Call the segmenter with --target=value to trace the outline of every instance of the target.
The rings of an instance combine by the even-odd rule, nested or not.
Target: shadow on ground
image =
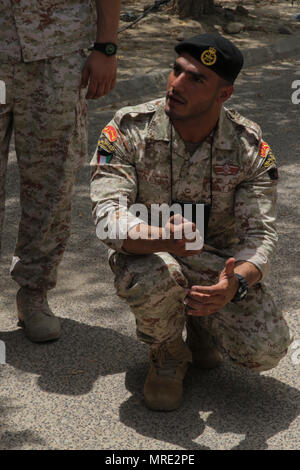
[[[225,362],[220,368],[212,371],[200,371],[190,366],[185,382],[185,392],[183,405],[177,410],[172,412],[154,412],[149,410],[145,411],[141,392],[145,375],[143,366],[130,367],[126,375],[126,387],[133,395],[120,406],[120,421],[128,426],[135,429],[139,434],[192,450],[210,449],[205,445],[201,445],[201,436],[207,428],[219,435],[218,449],[230,448],[234,450],[262,450],[268,448],[267,441],[271,437],[288,428],[299,413],[300,403],[300,391],[273,378],[236,368]],[[238,434],[237,444],[230,446],[233,434]],[[208,415],[204,420],[201,414]]]

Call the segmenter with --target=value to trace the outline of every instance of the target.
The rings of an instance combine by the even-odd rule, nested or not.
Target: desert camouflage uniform
[[[267,144],[263,142],[260,127],[234,111],[223,108],[214,137],[210,136],[193,152],[189,153],[184,142],[173,128],[173,198],[177,200],[200,202],[210,202],[210,157],[212,148],[213,204],[204,249],[201,254],[189,257],[178,257],[165,252],[146,255],[130,255],[123,250],[124,233],[143,220],[136,213],[128,211],[127,207],[119,204],[120,198],[128,197],[128,206],[139,203],[147,206],[149,214],[151,204],[170,204],[170,123],[164,111],[164,99],[120,110],[102,132],[92,163],[91,197],[98,236],[110,247],[110,264],[115,276],[115,285],[118,295],[127,301],[136,318],[138,337],[148,343],[174,340],[183,330],[186,314],[184,303],[187,288],[193,285],[211,285],[217,282],[220,271],[224,268],[226,259],[233,256],[238,260],[250,261],[261,271],[263,280],[269,271],[269,261],[276,245],[275,215],[277,177],[276,160]],[[264,370],[274,367],[285,354],[290,341],[288,327],[280,312],[262,281],[250,289],[246,299],[236,304],[230,303],[216,314],[191,319],[195,326],[206,329],[219,347],[227,352],[233,360],[248,367]],[[112,223],[118,223],[120,237],[114,240]],[[102,236],[104,227],[108,231]]]
[[[20,192],[21,216],[18,239],[11,269],[13,278],[22,286],[51,289],[55,286],[57,267],[64,251],[71,227],[71,196],[76,173],[87,155],[87,140],[85,90],[80,90],[81,72],[87,56],[85,48],[89,47],[96,35],[96,14],[93,0],[63,0],[59,2],[52,0],[2,0],[0,6],[0,79],[6,84],[6,103],[0,107],[0,228],[2,232],[5,202],[5,179],[10,139],[14,131],[15,146],[20,174]]]

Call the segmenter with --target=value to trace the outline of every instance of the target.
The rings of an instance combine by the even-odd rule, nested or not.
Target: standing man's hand
[[[82,77],[80,86],[84,88],[88,86],[86,97],[88,99],[96,99],[105,95],[113,89],[116,83],[117,71],[117,59],[115,55],[111,56],[107,56],[103,53],[95,50],[90,53],[82,72]]]
[[[83,88],[88,87],[86,95],[86,99],[97,99],[109,93],[115,86],[117,74],[117,58],[115,54],[109,55],[98,50],[93,50],[88,57],[82,71],[81,86]],[[120,15],[121,0],[95,0],[97,15],[97,30],[95,42],[99,44],[104,44],[111,43],[117,45],[118,39],[118,27]]]

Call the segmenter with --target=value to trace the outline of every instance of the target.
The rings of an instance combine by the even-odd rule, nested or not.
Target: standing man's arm
[[[108,56],[101,52],[93,50],[89,56],[83,69],[82,76],[81,86],[85,87],[89,84],[86,96],[87,99],[95,99],[105,95],[115,86],[117,73],[117,60],[116,55]],[[95,0],[97,11],[97,34],[94,42],[103,43],[111,42],[117,44],[118,27],[120,14],[120,6],[121,0]]]

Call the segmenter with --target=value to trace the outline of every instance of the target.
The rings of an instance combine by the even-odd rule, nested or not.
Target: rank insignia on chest
[[[239,171],[239,166],[228,163],[226,163],[222,165],[214,165],[214,172],[218,175],[236,175]]]

